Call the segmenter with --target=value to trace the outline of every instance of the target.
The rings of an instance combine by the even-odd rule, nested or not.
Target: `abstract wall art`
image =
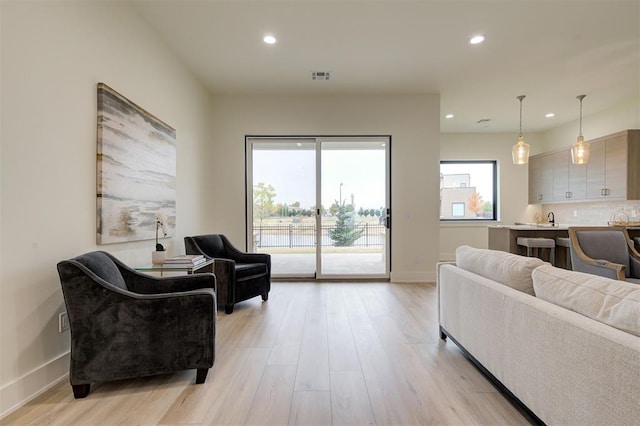
[[[105,84],[99,83],[97,89],[97,244],[104,244],[155,239],[158,220],[167,238],[175,235],[176,211],[176,130],[158,119]]]

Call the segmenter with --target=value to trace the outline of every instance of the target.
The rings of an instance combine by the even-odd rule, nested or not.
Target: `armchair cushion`
[[[263,276],[268,273],[268,269],[266,263],[252,263],[240,264],[236,263],[236,279],[240,281],[240,280],[244,280],[249,279],[254,277]]]

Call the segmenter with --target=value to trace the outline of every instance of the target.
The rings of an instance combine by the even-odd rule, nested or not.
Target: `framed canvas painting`
[[[176,208],[176,130],[103,83],[99,83],[97,89],[97,244],[104,244],[155,239],[157,231],[160,237],[171,237],[175,235]]]

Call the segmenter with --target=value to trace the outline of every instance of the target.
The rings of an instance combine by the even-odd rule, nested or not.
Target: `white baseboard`
[[[68,378],[69,374],[70,352],[65,353],[35,369],[19,378],[7,384],[0,387],[0,420],[62,381]]]
[[[435,282],[436,278],[436,271],[418,271],[416,272],[405,272],[399,273],[395,272],[391,272],[390,277],[390,281],[399,283],[404,282],[426,282]]]

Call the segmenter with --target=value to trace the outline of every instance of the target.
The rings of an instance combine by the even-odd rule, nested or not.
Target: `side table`
[[[209,272],[213,273],[214,269],[213,270],[214,259],[209,259],[204,262],[198,264],[194,266],[193,265],[175,264],[154,264],[136,267],[134,269],[141,272],[159,272],[162,277],[164,272],[185,272],[188,274],[193,274],[197,272]]]

